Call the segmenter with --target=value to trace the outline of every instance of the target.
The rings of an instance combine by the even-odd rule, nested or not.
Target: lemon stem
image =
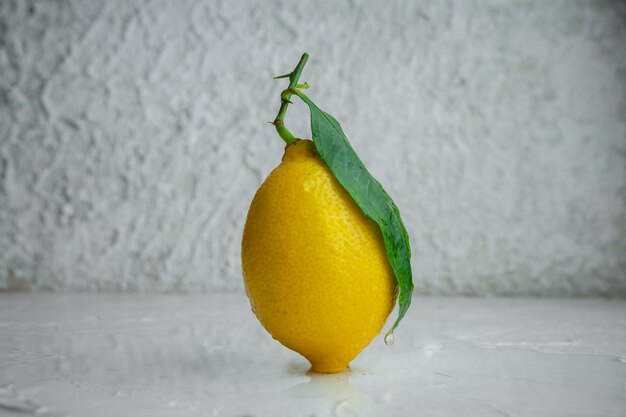
[[[285,141],[287,145],[294,143],[297,139],[284,125],[284,118],[289,104],[291,103],[290,98],[293,93],[289,93],[285,94],[281,94],[281,105],[278,113],[275,119],[272,123],[275,127],[280,137]],[[285,78],[289,78],[290,81],[288,91],[297,87],[304,88],[308,88],[308,84],[298,84],[299,78],[303,68],[307,61],[309,55],[305,52],[300,59],[299,63],[291,73],[275,77],[275,79]]]

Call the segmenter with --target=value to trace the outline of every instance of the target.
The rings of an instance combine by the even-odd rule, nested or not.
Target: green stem
[[[281,106],[277,115],[273,123],[280,137],[289,145],[297,140],[298,140],[284,125],[284,119],[288,106],[291,102],[290,101],[291,93],[287,94],[281,94]],[[303,68],[308,59],[308,53],[305,52],[302,56],[299,62],[293,71],[289,74],[288,74],[274,78],[289,78],[290,81],[288,89],[293,89],[298,85],[298,81]]]

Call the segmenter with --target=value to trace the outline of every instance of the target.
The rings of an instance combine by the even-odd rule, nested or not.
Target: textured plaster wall
[[[0,289],[208,291],[242,290],[239,243],[246,211],[256,188],[280,159],[283,145],[267,121],[274,117],[285,80],[273,81],[270,77],[290,71],[304,49],[312,55],[301,79],[313,85],[309,95],[341,121],[356,150],[398,203],[411,235],[416,286],[419,293],[589,295],[626,293],[626,9],[620,1],[403,1],[205,1],[0,1]],[[286,122],[301,136],[308,135],[307,114],[302,104],[291,107]]]

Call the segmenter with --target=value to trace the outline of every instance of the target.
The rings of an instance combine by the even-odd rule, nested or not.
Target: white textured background
[[[417,292],[437,294],[626,295],[626,6],[620,1],[460,1],[352,2],[292,1],[243,2],[239,1],[1,1],[0,6],[0,289],[208,291],[243,290],[238,252],[246,210],[256,188],[281,158],[283,144],[267,121],[274,118],[286,80],[274,81],[270,77],[290,71],[305,49],[312,55],[301,79],[311,84],[310,96],[341,121],[356,150],[398,203],[412,238]],[[302,104],[291,107],[286,121],[300,136],[308,135],[308,116]]]

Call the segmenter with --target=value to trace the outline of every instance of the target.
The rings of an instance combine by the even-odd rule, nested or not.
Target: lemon
[[[253,311],[263,326],[278,342],[302,355],[311,363],[313,372],[332,373],[342,371],[380,332],[396,302],[397,284],[386,254],[380,228],[363,213],[320,158],[311,140],[299,140],[287,146],[281,163],[268,177],[255,194],[248,213],[242,240],[242,265],[245,287]]]

